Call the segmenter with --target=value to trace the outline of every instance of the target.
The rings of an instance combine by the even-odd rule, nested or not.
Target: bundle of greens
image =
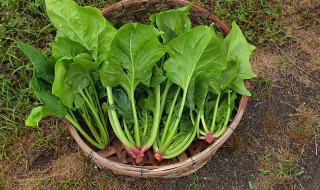
[[[177,156],[187,149],[194,140],[199,138],[211,143],[224,133],[237,108],[236,101],[239,95],[251,95],[249,91],[245,88],[244,81],[255,76],[248,61],[255,46],[248,44],[239,27],[233,22],[231,33],[224,38],[222,34],[214,30],[213,26],[192,26],[188,13],[192,5],[155,14],[150,16],[151,25],[129,22],[116,29],[101,15],[98,9],[79,6],[71,0],[46,0],[46,6],[49,18],[57,30],[56,40],[52,44],[52,57],[48,58],[35,49],[25,44],[19,42],[19,47],[29,57],[35,68],[31,84],[39,100],[43,102],[44,106],[35,108],[27,119],[26,124],[32,126],[37,125],[41,118],[50,115],[55,115],[69,120],[90,143],[100,149],[105,148],[108,143],[107,120],[109,121],[112,131],[123,144],[128,151],[139,163],[142,159],[145,152],[152,147],[156,160],[169,159]],[[86,125],[85,129],[80,126],[83,121]]]
[[[26,121],[26,126],[37,126],[42,117],[53,115],[69,120],[77,129],[89,143],[100,149],[106,148],[109,142],[109,137],[107,129],[106,112],[103,108],[101,102],[106,94],[103,88],[98,74],[98,70],[105,55],[110,49],[110,42],[116,30],[100,13],[98,9],[90,7],[81,7],[71,0],[56,1],[48,0],[45,2],[48,15],[52,23],[57,29],[57,34],[55,40],[52,44],[52,57],[48,58],[36,49],[19,41],[18,46],[28,57],[34,66],[34,74],[31,81],[31,85],[37,97],[44,105],[33,109]],[[84,130],[80,125],[81,121],[85,123],[89,131]]]

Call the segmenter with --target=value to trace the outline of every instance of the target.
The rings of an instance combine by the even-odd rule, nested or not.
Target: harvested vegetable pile
[[[156,160],[168,159],[178,156],[196,139],[203,139],[209,143],[213,142],[223,134],[237,109],[236,99],[242,95],[251,95],[244,85],[244,81],[255,76],[250,66],[249,59],[254,47],[247,42],[238,26],[233,22],[231,32],[225,37],[211,26],[199,26],[193,27],[188,16],[191,5],[181,8],[155,14],[150,17],[151,24],[127,23],[117,28],[104,18],[98,9],[91,7],[81,7],[71,0],[45,0],[48,17],[57,30],[55,41],[51,43],[53,55],[49,58],[36,49],[19,41],[18,46],[29,58],[34,66],[34,73],[31,83],[37,97],[44,105],[34,108],[26,121],[27,126],[37,126],[42,117],[54,115],[71,122],[86,140],[98,149],[105,149],[109,143],[108,131],[112,131],[119,139],[137,162],[141,161],[146,151],[152,147]]]

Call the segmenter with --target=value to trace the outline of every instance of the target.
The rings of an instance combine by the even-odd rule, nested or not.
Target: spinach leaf
[[[232,25],[232,29],[231,31],[223,41],[221,45],[225,52],[227,57],[227,61],[235,61],[237,58],[239,62],[238,70],[236,75],[233,80],[233,81],[235,81],[230,84],[230,88],[236,92],[241,94],[250,96],[252,94],[245,88],[244,81],[245,79],[249,79],[254,77],[257,76],[253,73],[249,60],[252,53],[255,48],[254,46],[249,44],[242,33],[241,30],[235,22],[233,22]]]
[[[201,72],[199,73],[198,73],[194,81],[191,82],[189,86],[188,91],[187,97],[188,103],[187,103],[189,108],[192,109],[192,110],[197,108],[199,112],[209,90],[210,80],[208,76],[207,76],[205,72]]]
[[[72,40],[67,37],[58,36],[57,38],[56,36],[56,42],[51,44],[52,48],[52,54],[55,59],[55,60],[66,59],[71,59],[81,53],[89,53],[89,52],[84,46],[77,42]]]
[[[25,125],[31,127],[39,126],[38,125],[39,123],[42,118],[53,115],[53,114],[47,107],[43,106],[40,106],[33,109],[30,114],[27,118],[25,122]]]
[[[70,66],[66,75],[64,81],[65,82],[69,83],[72,87],[73,88],[79,90],[79,89],[83,89],[90,85],[91,83],[94,87],[94,81],[93,81],[91,76],[91,72],[99,68],[99,63],[97,62],[93,62],[86,59],[78,58],[74,58],[73,61],[74,61]]]
[[[149,86],[152,74],[153,68],[158,60],[163,56],[166,50],[159,42],[156,35],[153,31],[153,27],[141,24],[133,23],[128,23],[120,28],[113,40],[111,45],[111,49],[108,54],[107,61],[103,63],[99,73],[100,73],[101,80],[104,86],[114,87],[120,85],[125,89],[128,94],[131,101],[135,101],[133,97],[136,86],[141,83],[145,85]]]
[[[189,10],[192,6],[192,4],[189,5],[181,8],[175,9],[170,10],[154,14],[150,16],[150,19],[154,26],[157,26],[158,29],[163,32],[161,36],[163,40],[163,44],[167,44],[173,39],[190,30],[191,30],[191,21],[188,15],[189,14]]]
[[[54,79],[54,63],[50,62],[47,57],[38,50],[35,48],[22,42],[18,41],[17,44],[20,50],[29,58],[33,65],[36,71],[35,73],[36,77],[40,78],[44,80],[49,83],[52,83]]]
[[[237,57],[233,60],[228,61],[227,66],[227,67],[223,72],[221,78],[220,77],[221,90],[223,90],[231,84],[234,80],[238,73],[239,67],[239,61]]]
[[[119,116],[123,117],[127,123],[128,124],[129,124],[133,123],[133,119],[132,117],[133,113],[130,101],[127,94],[126,93],[123,89],[115,89],[113,90],[114,98],[114,104],[116,109],[119,114]]]
[[[67,110],[63,103],[62,103],[60,99],[51,93],[51,86],[47,83],[46,82],[39,79],[34,75],[31,80],[31,86],[34,90],[37,97],[41,102],[43,102],[46,107],[55,115],[56,115],[61,118],[64,118],[67,113]]]
[[[53,94],[60,98],[60,99],[66,107],[71,108],[75,107],[74,106],[73,102],[74,102],[76,90],[72,88],[70,84],[64,82],[65,80],[66,75],[70,66],[72,62],[72,60],[61,59],[56,63],[55,68],[55,79],[52,88],[52,94]]]
[[[214,30],[209,27],[205,26],[197,26],[190,31],[178,37],[171,41],[168,45],[171,49],[171,52],[169,52],[170,57],[164,64],[164,70],[166,71],[168,78],[176,84],[180,86],[183,90],[187,91],[189,86],[190,82],[196,78],[197,74],[201,72],[205,72],[210,80],[210,85],[215,91],[219,91],[219,80],[222,72],[226,67],[226,62],[219,44],[215,43],[219,40],[215,34]]]
[[[85,47],[93,56],[96,60],[98,56],[99,40],[99,35],[104,31],[106,27],[113,28],[113,27],[103,16],[97,8],[89,7],[81,7],[76,4],[73,0],[46,0],[45,2],[48,15],[53,25],[59,30],[67,37],[72,40],[79,43]]]
[[[111,47],[111,43],[113,39],[113,38],[117,32],[117,30],[112,27],[107,27],[99,34],[98,39],[98,60],[102,61],[106,59],[107,53],[110,49]]]

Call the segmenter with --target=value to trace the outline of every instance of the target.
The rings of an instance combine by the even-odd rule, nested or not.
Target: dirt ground
[[[39,135],[31,128],[23,134],[20,142],[13,143],[8,152],[10,156],[1,161],[1,170],[6,171],[7,175],[1,176],[4,189],[84,189],[89,187],[99,189],[174,189],[178,190],[187,189],[258,189],[293,189],[320,190],[320,25],[305,26],[299,22],[302,16],[291,15],[286,22],[286,27],[294,37],[281,46],[273,44],[258,47],[255,51],[251,61],[255,72],[258,76],[252,82],[253,97],[250,98],[246,112],[232,137],[217,152],[205,166],[190,176],[174,179],[140,179],[117,175],[107,172],[98,171],[94,166],[82,153],[65,129],[54,130],[45,128],[40,134],[45,137],[55,132],[56,136],[49,146],[32,147],[33,137]],[[45,122],[56,124],[57,120],[53,119]]]

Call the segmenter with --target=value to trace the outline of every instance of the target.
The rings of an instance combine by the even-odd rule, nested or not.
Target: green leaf
[[[228,85],[232,83],[236,76],[238,72],[239,66],[239,62],[237,58],[237,57],[235,58],[237,59],[228,61],[227,68],[223,72],[220,79],[221,89],[224,90]]]
[[[133,119],[132,117],[133,113],[129,97],[128,96],[124,90],[120,89],[115,89],[114,91],[113,89],[114,101],[114,105],[119,115],[123,117],[126,121],[128,125],[129,124],[133,123]]]
[[[195,101],[194,103],[195,95],[195,82],[196,81],[192,80],[189,85],[187,93],[187,98],[186,105],[191,109],[195,109]]]
[[[247,90],[246,86],[245,88],[244,80],[243,80],[239,79],[241,80],[236,80],[234,81],[229,85],[231,89],[239,94],[245,95],[247,96],[251,96],[251,94],[249,90]]]
[[[99,35],[104,31],[106,27],[113,27],[103,16],[97,8],[89,7],[83,7],[79,6],[72,0],[46,0],[45,3],[47,12],[51,22],[57,29],[62,31],[68,38],[83,45],[93,56],[96,60],[98,52]]]
[[[192,132],[194,128],[194,126],[191,121],[190,119],[191,118],[186,115],[188,114],[184,115],[183,115],[180,120],[179,126],[179,130],[180,134],[182,132]]]
[[[104,113],[107,113],[108,109],[108,104],[105,102],[103,102],[101,107]]]
[[[67,109],[66,108],[59,98],[52,94],[50,86],[45,83],[47,82],[41,81],[43,80],[36,78],[34,75],[31,80],[31,85],[32,87],[35,91],[35,93],[39,100],[44,103],[44,104],[53,114],[58,116],[59,118],[63,118],[65,117],[67,113]]]
[[[210,118],[212,116],[211,112],[212,112],[215,106],[215,104],[216,102],[212,100],[213,101],[209,101],[205,103],[205,108],[204,112],[205,114],[205,118]]]
[[[110,49],[111,47],[111,43],[113,39],[113,38],[117,32],[117,30],[113,28],[107,27],[106,27],[104,31],[100,34],[99,33],[98,39],[99,43],[98,44],[98,59],[101,60],[105,60],[107,55],[107,53]]]
[[[220,42],[221,43],[222,43],[225,37],[224,34],[218,31],[216,31],[216,34]]]
[[[32,87],[36,93],[37,96],[37,92],[40,92],[51,93],[51,84],[42,79],[36,77],[35,72],[36,74],[36,69],[34,69],[33,73],[33,77],[31,78],[30,85]]]
[[[208,92],[209,87],[210,83],[210,79],[209,78],[205,72],[199,72],[195,80],[195,89],[196,87],[195,94],[195,103],[197,106],[198,110],[200,109],[204,102],[207,94]]]
[[[147,95],[143,96],[137,96],[135,97],[139,97],[139,106],[141,109],[142,110],[154,111],[156,99],[155,95],[153,90],[149,89],[146,89],[147,93]]]
[[[80,109],[78,108],[82,108],[83,104],[84,106],[85,100],[80,96],[82,95],[76,94],[74,96],[74,100],[73,100],[75,108]]]
[[[48,109],[49,108],[42,106],[40,106],[33,109],[30,114],[27,118],[25,122],[26,127],[27,126],[34,127],[38,126],[38,124],[42,118],[52,115],[54,114]]]
[[[252,184],[251,181],[248,181],[249,190],[253,190],[254,189]]]
[[[55,66],[55,79],[52,88],[52,93],[58,97],[60,98],[60,99],[66,107],[71,108],[73,108],[73,104],[75,96],[75,90],[73,89],[72,88],[70,84],[64,82],[65,78],[71,63],[73,61],[62,59],[58,61]]]
[[[237,58],[238,56],[239,64],[239,71],[237,77],[238,78],[245,79],[249,79],[256,76],[252,71],[252,69],[249,60],[252,53],[255,48],[254,46],[249,44],[243,34],[241,30],[235,22],[233,22],[232,25],[232,29],[231,31],[224,40],[221,45],[226,53],[227,55],[227,61],[234,60],[236,56]]]
[[[93,62],[94,62],[94,59],[90,54],[86,53],[81,53],[79,54],[75,57],[73,58],[76,59],[74,58],[83,59]]]
[[[151,15],[150,19],[153,24],[157,26],[159,30],[163,32],[161,36],[164,44],[168,44],[171,40],[184,33],[190,30],[191,30],[191,21],[188,15],[189,14],[189,10],[192,6],[192,4],[190,4],[190,5],[176,9],[174,9],[162,12]]]
[[[92,62],[85,59],[78,58],[74,58],[74,62],[71,64],[69,69],[65,77],[64,83],[65,82],[69,83],[72,87],[72,88],[79,89],[77,88],[83,89],[87,87],[92,82],[91,72],[94,70],[98,69],[99,65],[99,63],[97,62]]]
[[[54,77],[54,63],[48,61],[48,58],[38,50],[33,47],[22,42],[18,41],[17,44],[20,50],[29,58],[33,65],[36,71],[35,73],[36,77],[40,78],[48,82],[49,83],[53,83]]]
[[[216,123],[223,122],[225,121],[226,114],[229,106],[228,105],[228,98],[227,93],[226,95],[220,104],[218,110],[217,109]],[[231,112],[232,112],[235,106],[235,101],[237,97],[236,93],[232,93],[231,95],[230,102],[230,108]]]
[[[214,30],[212,28],[205,26],[199,26],[194,28],[189,32],[185,33],[171,41],[168,45],[171,48],[170,57],[164,64],[164,70],[166,71],[168,78],[183,89],[187,91],[190,82],[196,78],[197,74],[204,71],[210,80],[210,85],[215,91],[219,91],[219,80],[222,72],[226,67],[226,63],[221,49],[218,42],[217,44],[218,39],[215,34]]]
[[[120,85],[126,90],[129,96],[133,96],[134,90],[139,83],[149,86],[152,74],[153,68],[158,60],[163,56],[166,51],[162,44],[158,40],[156,35],[153,31],[153,27],[141,24],[133,23],[128,23],[119,29],[112,42],[110,51],[106,62],[103,63],[100,72],[101,80],[104,86],[114,87]]]
[[[71,59],[81,53],[90,53],[84,46],[77,42],[72,40],[67,37],[56,37],[56,42],[51,44],[52,48],[52,54],[55,59],[58,60],[63,59],[61,58],[67,59]]]
[[[204,102],[204,101],[209,90],[210,80],[206,74],[205,72],[199,72],[196,77],[195,80],[191,81],[190,85],[189,86],[187,94],[188,106],[190,109],[194,109],[197,108],[198,110],[199,111]]]
[[[232,25],[232,29],[231,31],[223,41],[221,45],[226,53],[227,57],[227,61],[230,61],[238,59],[239,63],[239,68],[237,73],[233,80],[232,85],[231,83],[231,88],[237,92],[246,95],[250,95],[249,91],[245,89],[244,82],[245,79],[249,79],[254,77],[257,76],[253,73],[249,60],[252,53],[255,48],[254,46],[249,44],[243,35],[240,28],[239,28],[235,22],[233,22]]]
[[[165,82],[166,76],[165,78],[163,70],[159,69],[156,65],[153,70],[153,74],[151,80],[150,86],[152,87],[156,87],[156,86],[161,84],[164,80]]]

